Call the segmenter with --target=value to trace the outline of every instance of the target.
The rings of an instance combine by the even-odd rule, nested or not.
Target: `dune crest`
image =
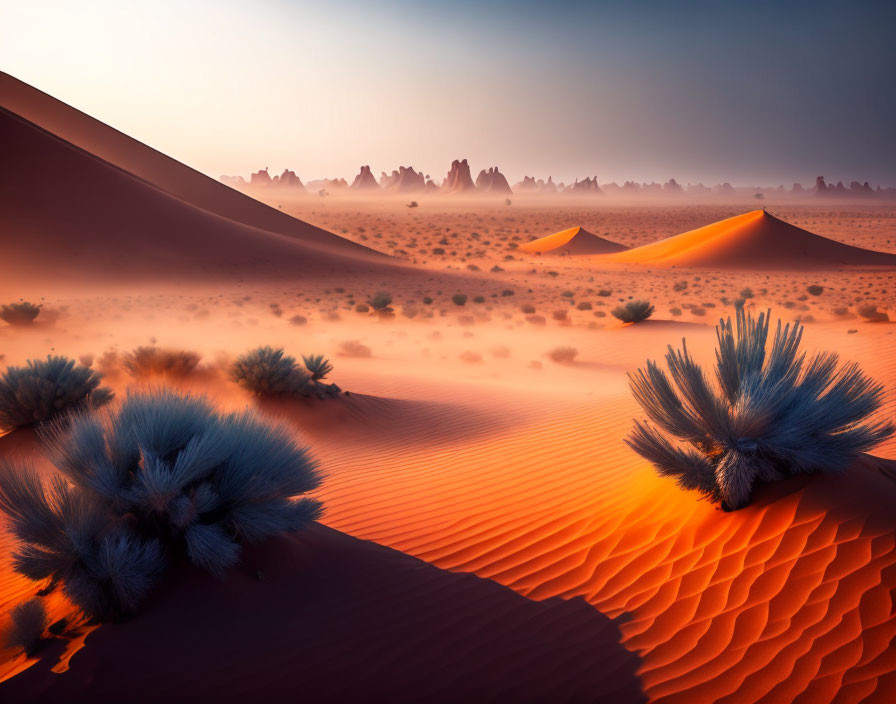
[[[580,255],[609,254],[626,250],[626,246],[600,237],[586,230],[579,225],[526,243],[519,246],[520,251],[531,253],[542,253]]]
[[[896,266],[896,254],[867,250],[823,237],[783,221],[763,210],[756,210],[723,220],[653,243],[612,255],[606,259],[614,262],[648,264],[655,266],[687,266],[753,270],[758,269],[802,269],[835,268],[841,266]]]

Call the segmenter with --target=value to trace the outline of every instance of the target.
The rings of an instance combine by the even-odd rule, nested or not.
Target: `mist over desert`
[[[432,8],[396,2],[287,7],[265,1],[254,7],[205,5],[86,9],[90,27],[62,6],[3,10],[25,35],[54,37],[54,67],[33,44],[12,36],[0,74],[0,696],[2,702],[443,702],[882,703],[896,702],[896,327],[896,176],[886,114],[892,103],[875,80],[896,61],[881,39],[889,9],[834,7],[824,6],[802,34],[771,24],[775,66],[736,33],[725,43],[711,32],[745,19],[745,10],[650,2],[643,18],[618,3]],[[799,77],[837,31],[869,72],[843,88],[845,100],[868,96],[861,129],[827,103],[825,80]],[[438,28],[480,41],[481,54],[436,61],[420,47],[445,48]],[[750,56],[764,92],[740,122],[725,111],[738,100],[726,81],[756,87],[742,57]],[[76,52],[65,27],[86,38],[107,31],[111,48]],[[303,40],[302,51],[261,54],[290,33]],[[783,24],[805,20],[800,3],[778,9]],[[679,71],[676,91],[656,89],[669,66]],[[825,106],[814,124],[803,119],[810,103]],[[614,113],[611,98],[642,111]],[[573,58],[593,66],[593,84]]]

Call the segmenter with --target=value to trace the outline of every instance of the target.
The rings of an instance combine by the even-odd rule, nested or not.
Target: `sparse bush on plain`
[[[463,294],[454,294],[452,297],[452,301],[455,305],[460,306],[464,306],[467,300],[467,295]]]
[[[23,301],[4,305],[0,308],[0,318],[11,326],[27,326],[31,325],[39,314],[42,306]]]
[[[820,296],[824,290],[824,286],[818,285],[811,285],[807,287],[808,293],[814,296]]]
[[[866,304],[858,307],[857,310],[858,314],[870,322],[885,322],[889,321],[888,313],[878,310],[877,306],[873,304]]]
[[[653,313],[655,309],[648,301],[636,300],[628,302],[621,306],[619,306],[612,311],[612,315],[624,323],[634,323],[641,322],[648,319]]]
[[[367,346],[356,340],[351,340],[340,343],[339,350],[339,354],[350,357],[371,357],[371,349]]]
[[[231,367],[231,379],[253,394],[264,397],[307,397],[316,396],[320,398],[334,397],[340,393],[340,388],[335,384],[326,384],[321,381],[333,368],[329,361],[319,355],[304,356],[305,367],[300,366],[294,357],[285,354],[282,348],[275,349],[269,346],[254,349],[240,356]]]
[[[175,378],[183,378],[194,372],[200,361],[200,357],[197,353],[184,350],[166,349],[153,346],[140,346],[123,356],[122,365],[126,372],[132,377],[139,378],[155,375],[163,375]]]
[[[740,309],[733,327],[730,318],[717,326],[718,344],[714,386],[709,382],[702,368],[692,360],[684,343],[681,350],[669,349],[666,359],[672,382],[654,361],[630,376],[632,392],[649,419],[637,422],[626,443],[654,464],[659,475],[674,477],[683,489],[697,489],[729,510],[742,507],[750,501],[754,485],[802,473],[836,473],[844,471],[856,457],[891,435],[895,427],[889,423],[872,423],[867,420],[881,406],[883,387],[868,378],[855,363],[838,366],[838,355],[824,352],[808,359],[799,350],[803,327],[778,322],[773,342],[768,348],[769,313],[760,314],[757,320]]]
[[[284,427],[270,424],[251,411],[220,415],[206,399],[161,392],[128,396],[117,411],[75,416],[68,425],[55,424],[46,435],[49,457],[59,472],[44,482],[31,467],[0,462],[0,506],[20,544],[12,559],[16,572],[45,585],[45,592],[58,588],[92,619],[119,620],[134,613],[164,570],[182,558],[217,575],[238,561],[242,545],[305,526],[320,515],[320,502],[303,496],[321,482],[315,463]]]
[[[389,312],[393,309],[389,308],[393,300],[390,293],[383,291],[379,291],[369,298],[367,302],[370,307],[375,311],[380,312]]]
[[[99,407],[109,402],[114,397],[110,389],[100,386],[102,375],[85,366],[76,365],[75,361],[61,356],[48,356],[46,360],[28,360],[23,367],[9,366],[0,377],[0,429],[11,429],[45,422],[64,414]]]
[[[0,648],[22,651],[28,656],[32,655],[39,649],[43,642],[43,637],[48,625],[48,617],[44,604],[40,598],[33,598],[15,606],[9,613],[10,621],[0,633]]]
[[[551,350],[548,354],[551,360],[559,364],[570,364],[574,361],[578,354],[578,350],[576,348],[569,346],[561,346]]]

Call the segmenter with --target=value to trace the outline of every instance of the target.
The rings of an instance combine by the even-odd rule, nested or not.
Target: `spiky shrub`
[[[41,306],[33,304],[29,302],[21,302],[4,305],[0,308],[0,318],[12,326],[24,326],[31,325],[40,312]]]
[[[122,364],[126,372],[133,377],[138,378],[156,375],[164,375],[175,378],[184,378],[193,372],[199,364],[200,356],[196,353],[184,350],[166,349],[153,346],[140,346],[125,355]]]
[[[68,412],[100,407],[110,401],[113,395],[108,388],[100,386],[102,376],[88,367],[77,365],[73,360],[60,356],[48,356],[46,360],[28,360],[23,367],[9,366],[0,377],[0,428],[9,429],[45,422]]]
[[[647,301],[637,300],[630,301],[623,305],[616,308],[611,312],[613,316],[625,323],[634,323],[641,322],[648,319],[654,312],[654,306]]]
[[[839,365],[836,353],[822,353],[809,358],[799,351],[803,327],[778,322],[771,348],[767,346],[770,312],[754,317],[738,310],[735,325],[722,319],[717,327],[717,347],[714,386],[689,354],[684,340],[680,351],[670,347],[666,357],[670,378],[653,362],[630,376],[631,389],[650,422],[637,421],[626,443],[654,464],[659,474],[674,477],[683,489],[696,489],[731,510],[748,504],[755,483],[773,481],[798,473],[834,473],[844,471],[859,453],[867,451],[894,432],[890,423],[872,423],[867,420],[881,405],[883,388],[864,375],[856,364]]]
[[[312,381],[319,381],[325,378],[333,369],[332,364],[322,355],[303,355],[303,360],[306,368],[311,375]]]
[[[116,412],[76,416],[68,426],[54,425],[45,435],[50,459],[59,471],[46,485],[27,467],[0,466],[0,504],[22,546],[14,556],[14,569],[33,580],[46,580],[50,588],[61,586],[66,595],[87,614],[102,620],[117,620],[134,612],[163,569],[181,557],[217,575],[238,560],[242,544],[259,541],[271,535],[300,529],[320,515],[320,502],[302,495],[318,487],[320,479],[315,463],[282,426],[269,425],[252,412],[220,414],[204,399],[161,391],[128,397]]]
[[[242,387],[255,394],[263,396],[285,396],[302,395],[311,379],[309,373],[297,365],[295,358],[285,354],[283,348],[275,349],[269,346],[254,349],[239,357],[233,365],[231,371],[231,378]]]
[[[0,647],[24,651],[26,655],[30,656],[38,650],[43,640],[43,636],[48,624],[48,616],[42,601],[37,597],[16,605],[11,611],[9,624],[0,633]]]

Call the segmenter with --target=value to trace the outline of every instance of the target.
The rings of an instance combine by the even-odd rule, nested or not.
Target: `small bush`
[[[602,289],[598,290],[597,295],[601,297],[608,297],[612,295],[612,291],[608,289]]]
[[[878,310],[876,305],[872,304],[867,304],[858,307],[857,310],[858,314],[870,322],[887,322],[889,319],[888,314],[884,311]]]
[[[452,301],[455,305],[460,306],[464,306],[467,300],[467,295],[463,294],[454,294],[452,297]]]
[[[555,362],[561,364],[571,364],[575,359],[578,354],[578,350],[576,348],[569,346],[562,346],[553,349],[549,353],[549,357]]]
[[[568,312],[564,309],[559,309],[552,312],[552,318],[557,321],[568,321]]]
[[[371,357],[371,349],[367,346],[356,340],[342,342],[339,348],[339,354],[350,357]]]
[[[296,445],[288,429],[268,424],[251,411],[221,415],[205,399],[158,392],[128,397],[115,413],[76,416],[68,427],[57,425],[46,436],[50,457],[58,472],[44,485],[35,470],[21,466],[0,465],[0,506],[21,545],[12,558],[15,571],[33,580],[46,582],[49,589],[61,587],[66,596],[89,616],[102,620],[118,620],[134,613],[164,569],[181,557],[217,575],[238,561],[242,544],[301,528],[320,514],[320,502],[300,496],[320,485],[320,477],[306,450]]]
[[[593,306],[590,302],[583,301],[576,304],[576,309],[585,311],[588,310],[592,310]]]
[[[623,305],[616,308],[612,312],[613,316],[625,323],[634,323],[641,322],[648,319],[654,313],[654,307],[647,301],[636,300],[630,301]]]
[[[647,367],[630,376],[631,389],[650,422],[637,421],[626,443],[655,465],[658,474],[674,477],[682,488],[698,490],[728,509],[740,508],[749,502],[755,483],[801,473],[836,473],[845,470],[859,453],[869,450],[895,431],[890,423],[867,423],[869,417],[881,406],[883,387],[870,380],[854,363],[838,367],[838,355],[826,352],[807,359],[799,350],[803,327],[778,322],[773,343],[768,350],[769,314],[762,314],[756,319],[739,310],[734,328],[730,318],[717,326],[716,385],[711,385],[701,367],[692,360],[685,345],[680,351],[670,348],[665,357],[674,386],[657,364],[649,360]]]
[[[26,326],[31,325],[40,312],[42,306],[33,304],[29,302],[20,302],[18,303],[13,303],[0,307],[0,318],[12,326]]]
[[[312,381],[319,381],[325,378],[333,369],[332,364],[322,355],[311,355],[307,356],[303,355],[303,360],[306,368],[311,375]]]
[[[371,307],[366,304],[362,303],[358,303],[355,307],[355,311],[359,313],[368,313]]]
[[[393,300],[390,293],[383,291],[379,291],[374,294],[367,302],[374,311],[387,311],[391,310],[389,307]]]
[[[298,326],[302,326],[306,325],[308,321],[306,317],[298,314],[291,317],[288,321],[293,325]]]
[[[275,349],[269,346],[254,349],[239,357],[234,363],[231,369],[231,378],[242,387],[256,395],[285,396],[302,395],[311,380],[311,375],[297,365],[295,358],[284,354],[283,348]]]
[[[673,290],[677,292],[683,291],[683,290],[687,289],[688,285],[688,281],[680,281],[673,284]]]
[[[521,312],[528,315],[534,314],[536,310],[535,306],[530,304],[525,304],[521,306]]]
[[[61,356],[49,357],[44,361],[27,360],[25,367],[8,367],[0,378],[0,429],[10,429],[45,422],[66,413],[99,407],[109,402],[114,395],[108,388],[100,386],[102,376],[88,367],[76,365],[74,361]]]
[[[422,299],[423,304],[427,305],[431,305],[433,302],[433,298],[429,296],[424,296]]]
[[[824,290],[824,286],[818,285],[811,285],[807,287],[808,293],[814,296],[820,296]]]
[[[33,655],[40,647],[43,642],[43,635],[48,625],[48,618],[46,610],[41,599],[33,598],[14,607],[10,613],[10,622],[0,635],[0,647],[24,651],[27,656]]]
[[[139,378],[154,375],[164,375],[175,378],[182,378],[191,374],[199,364],[200,356],[192,351],[165,349],[152,346],[141,346],[123,356],[122,366],[131,377]]]

